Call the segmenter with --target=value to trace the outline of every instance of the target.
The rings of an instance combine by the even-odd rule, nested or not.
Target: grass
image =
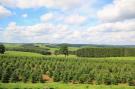
[[[15,51],[6,51],[4,55],[15,56],[25,56],[36,57],[34,56],[39,57],[44,56],[44,55],[36,53],[29,52],[25,52]]]
[[[25,88],[30,89],[135,89],[135,87],[134,86],[120,85],[97,85],[83,84],[71,84],[57,83],[34,83],[36,84],[28,83],[0,83],[0,89],[25,89],[23,88],[27,89]]]
[[[20,47],[21,45],[22,44],[12,43],[14,44],[10,43],[6,43],[3,45],[7,48],[8,46],[9,48]]]
[[[114,60],[135,60],[135,57],[107,57],[103,59]]]
[[[56,55],[58,56],[54,55],[44,55],[37,53],[28,52],[14,51],[7,51],[2,55],[13,56],[18,56],[16,57],[20,56],[24,56],[35,57],[45,57],[43,56],[50,57],[58,57],[65,58],[65,55]],[[77,56],[75,55],[70,55],[66,57],[70,58],[75,58]]]
[[[15,51],[6,51],[4,55],[15,56],[22,56],[35,57],[41,57],[46,56],[38,53],[27,52]],[[135,57],[112,57],[98,58],[94,58],[82,57],[78,57],[75,55],[70,55],[66,57],[69,58],[79,58],[92,59],[106,60],[135,60]],[[45,55],[48,57],[58,57],[65,58],[65,56],[63,55],[56,55],[58,56],[54,55]]]
[[[56,55],[58,56],[54,55],[48,55],[51,57],[56,57],[65,58],[65,55]],[[75,55],[70,55],[66,56],[66,58],[77,58],[77,56]]]
[[[0,89],[22,89],[26,88],[29,89],[29,88],[36,89],[38,88],[43,89],[44,88],[44,84],[39,83],[35,84],[29,83],[0,83]]]
[[[70,52],[71,51],[75,51],[79,49],[81,47],[69,47]]]
[[[135,57],[106,57],[102,58],[87,58],[89,59],[93,59],[106,60],[122,60],[120,61],[125,60],[135,60]]]

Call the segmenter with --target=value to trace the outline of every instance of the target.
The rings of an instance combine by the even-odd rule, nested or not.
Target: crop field
[[[49,89],[135,89],[132,85],[134,85],[135,75],[135,57],[118,57],[98,58],[85,58],[77,57],[73,56],[65,57],[61,55],[57,56],[45,56],[38,54],[26,52],[7,51],[5,54],[0,56],[0,80],[2,83],[0,84],[1,88],[11,87],[16,88],[23,88],[27,87],[38,88],[44,89],[43,88],[49,87]],[[23,82],[24,83],[19,83],[19,82]],[[22,54],[19,56],[17,55]],[[49,82],[51,83],[46,83]],[[58,83],[53,83],[56,82]]]
[[[60,50],[59,45],[55,45],[48,46],[50,45],[36,44],[16,44],[14,45],[6,44],[6,49],[5,53],[1,54],[0,55],[0,89],[135,89],[135,65],[134,48],[126,49],[128,48],[100,48],[94,47],[90,48],[80,47],[69,47],[68,52],[68,54],[64,54],[59,51]],[[108,57],[104,56],[106,55],[110,55]],[[104,54],[103,56],[101,55]]]

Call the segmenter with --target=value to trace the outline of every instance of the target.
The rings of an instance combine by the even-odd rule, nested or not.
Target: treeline
[[[49,49],[43,48],[41,48],[37,46],[33,47],[35,46],[20,46],[22,47],[18,47],[6,48],[7,51],[17,51],[28,52],[39,53],[45,55],[51,55],[51,51],[50,53]]]
[[[4,83],[15,82],[31,82],[33,83],[51,81],[57,82],[72,83],[78,83],[97,84],[105,84],[109,85],[114,84],[116,85],[120,83],[127,83],[130,85],[135,85],[135,61],[133,60],[108,60],[104,60],[106,59],[101,60],[93,58],[94,59],[77,58],[51,57],[19,57],[7,56],[1,55],[0,58],[0,81]]]
[[[0,54],[4,54],[5,50],[5,46],[2,44],[0,44]]]
[[[78,50],[77,50],[75,54],[80,57],[124,57],[135,56],[135,48],[83,48]]]

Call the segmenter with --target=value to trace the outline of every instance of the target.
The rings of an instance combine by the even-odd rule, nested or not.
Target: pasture
[[[13,56],[24,56],[35,57],[39,57],[44,56],[44,55],[37,53],[27,52],[15,51],[6,51],[4,55]]]
[[[7,83],[9,84],[4,83],[0,83],[0,89],[135,89],[135,87],[131,86],[123,85],[108,85],[110,86],[104,85],[97,85],[83,84],[71,84],[57,83],[53,82],[55,83],[38,83],[34,84],[30,83]]]

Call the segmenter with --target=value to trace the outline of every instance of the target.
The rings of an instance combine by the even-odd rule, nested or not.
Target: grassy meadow
[[[10,83],[6,84],[0,83],[0,89],[135,89],[135,87],[131,86],[123,85],[107,85],[109,86],[105,85],[97,85],[83,84],[71,84],[57,83],[38,83],[34,84],[30,83]]]
[[[36,57],[40,57],[44,56],[44,55],[37,53],[27,52],[15,51],[6,51],[4,55],[13,56],[23,56]]]

